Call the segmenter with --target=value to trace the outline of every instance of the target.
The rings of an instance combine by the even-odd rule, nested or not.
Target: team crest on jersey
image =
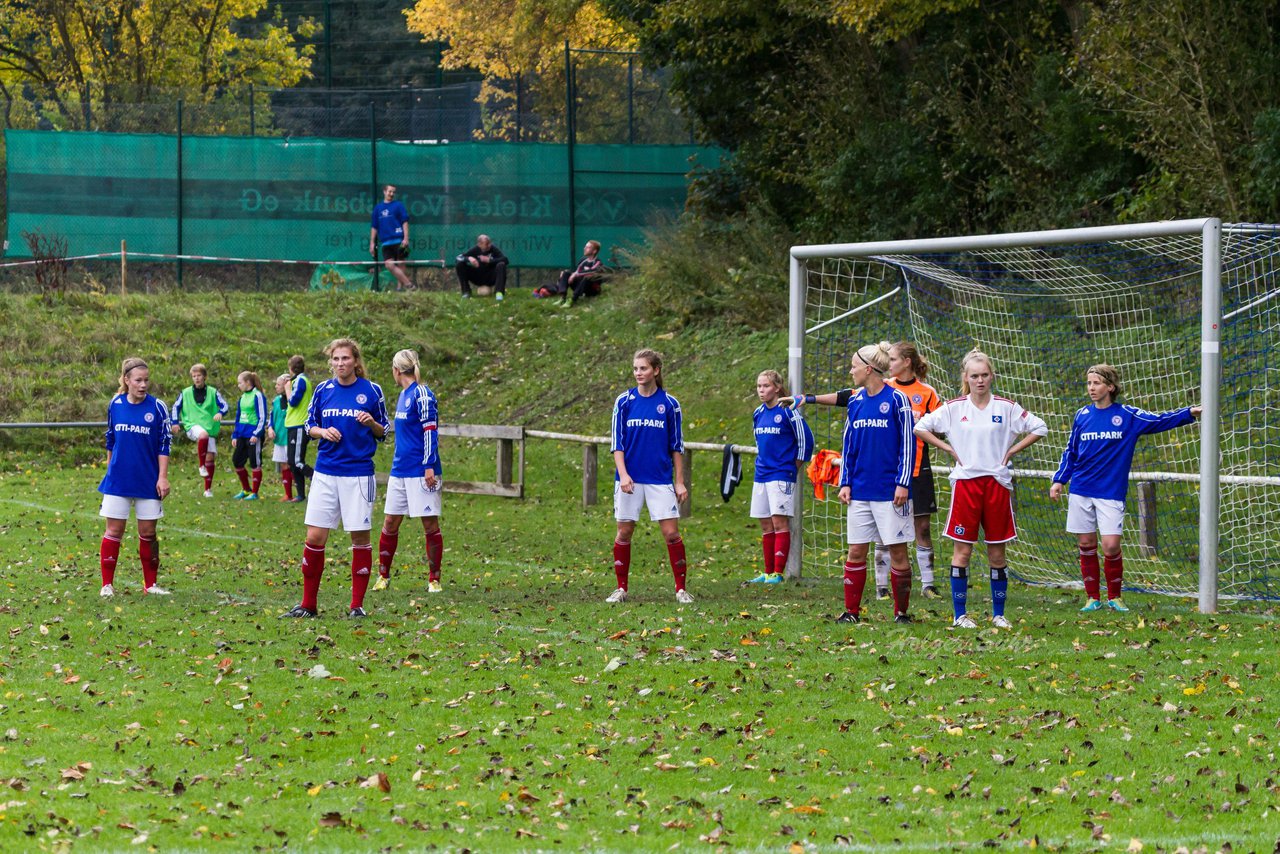
[[[781,423],[783,417],[779,414],[775,414],[774,418],[774,422],[777,423]]]
[[[367,396],[362,393],[356,396],[356,402],[360,405],[364,405],[367,401]]]
[[[1114,415],[1111,420],[1112,424],[1117,427],[1121,425],[1123,420],[1121,416],[1117,415]]]
[[[1003,415],[992,415],[992,423],[1003,423]]]
[[[665,405],[659,403],[656,409],[657,414],[661,415],[665,413]]]
[[[922,401],[922,396],[918,393],[911,396],[911,401],[916,404],[920,404]]]
[[[144,414],[144,419],[147,423],[151,423],[154,419],[154,414],[149,412]]]
[[[887,401],[880,404],[879,409],[882,414],[887,414],[890,410],[890,405]]]

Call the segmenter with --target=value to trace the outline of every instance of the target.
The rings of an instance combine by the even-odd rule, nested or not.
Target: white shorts
[[[1070,533],[1087,534],[1096,532],[1104,536],[1121,535],[1125,513],[1125,503],[1118,500],[1086,497],[1069,493],[1066,531]]]
[[[639,521],[641,508],[647,506],[650,520],[657,521],[679,517],[679,510],[673,484],[647,484],[635,483],[633,492],[629,494],[622,492],[619,483],[615,481],[614,500],[616,521]]]
[[[422,477],[406,478],[391,476],[388,480],[384,512],[389,515],[408,516],[413,518],[441,516],[442,492],[439,480],[435,489],[427,489]]]
[[[305,525],[336,530],[340,525],[346,531],[368,531],[372,528],[371,517],[376,495],[376,485],[374,475],[341,477],[316,472],[313,476],[307,502]]]
[[[132,508],[137,520],[156,520],[164,517],[162,502],[158,499],[133,498],[114,495],[103,495],[99,516],[111,519],[128,519]]]
[[[282,463],[287,464],[289,461],[288,444],[282,445],[273,444],[271,461],[274,463]]]
[[[895,507],[892,501],[864,501],[853,500],[847,509],[848,544],[878,543],[886,546],[914,541],[914,520],[912,503],[908,501],[901,507]]]
[[[795,516],[795,484],[787,481],[772,481],[753,484],[750,514],[752,518],[767,518],[773,516]]]
[[[195,425],[190,428],[186,434],[187,438],[193,442],[197,442],[204,437],[208,439],[207,453],[216,453],[217,445],[217,439],[209,435],[205,428]]]

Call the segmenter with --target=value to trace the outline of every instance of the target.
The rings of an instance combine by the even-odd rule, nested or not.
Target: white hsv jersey
[[[916,430],[926,430],[936,435],[945,434],[948,441],[955,450],[960,462],[953,465],[950,477],[952,481],[991,476],[1008,489],[1012,487],[1012,475],[1009,467],[1003,464],[1004,455],[1021,434],[1031,433],[1041,436],[1047,435],[1047,425],[1042,419],[1028,412],[1014,401],[993,395],[985,407],[980,409],[966,396],[951,400],[916,423]]]

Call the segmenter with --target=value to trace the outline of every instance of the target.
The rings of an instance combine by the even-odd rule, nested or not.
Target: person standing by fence
[[[383,201],[375,205],[371,217],[371,224],[369,250],[372,256],[377,257],[377,247],[381,246],[384,267],[394,276],[397,283],[396,290],[411,290],[412,283],[404,271],[404,260],[408,257],[409,233],[408,213],[402,202],[395,200],[397,189],[395,185],[388,184],[383,187]]]

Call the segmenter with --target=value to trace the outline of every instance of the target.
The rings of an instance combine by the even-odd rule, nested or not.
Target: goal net
[[[959,359],[975,346],[991,356],[996,373],[995,391],[1045,419],[1050,434],[1015,459],[1015,507],[1020,538],[1009,550],[1010,573],[1026,583],[1079,586],[1076,537],[1065,532],[1066,501],[1050,502],[1047,493],[1078,408],[1088,403],[1084,373],[1089,365],[1105,362],[1121,368],[1123,402],[1160,412],[1204,401],[1201,424],[1141,438],[1131,473],[1124,540],[1125,578],[1129,589],[1200,597],[1201,610],[1213,611],[1217,596],[1277,598],[1280,519],[1280,306],[1280,226],[1222,225],[1216,220],[1187,221],[1019,234],[792,248],[790,371],[794,387],[814,394],[847,387],[850,355],[863,343],[911,339],[930,364],[928,379],[943,400],[959,395]],[[829,576],[845,551],[844,508],[830,489],[822,501],[808,493],[803,520],[802,572]],[[949,459],[930,448],[940,507],[933,526],[936,565],[945,571],[952,548],[941,534],[950,497]],[[834,408],[807,408],[818,448],[840,449],[844,412]],[[973,565],[986,560],[979,546]]]

